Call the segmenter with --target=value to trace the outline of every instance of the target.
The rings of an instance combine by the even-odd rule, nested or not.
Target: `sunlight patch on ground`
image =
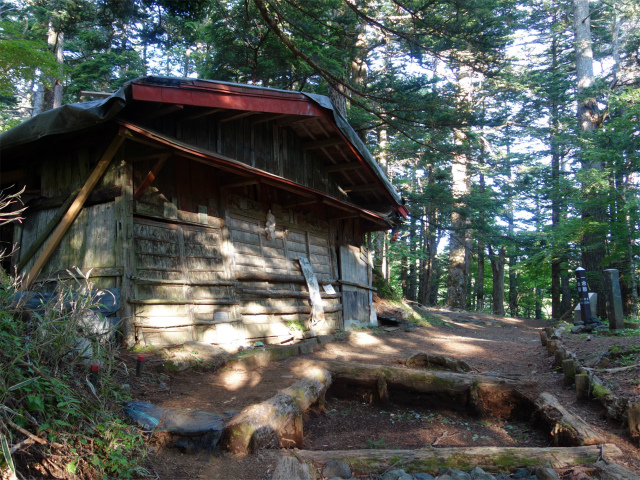
[[[261,375],[254,371],[228,370],[229,371],[224,371],[218,376],[217,381],[214,386],[221,387],[231,391],[236,391],[246,386],[255,387],[262,379]]]
[[[371,334],[367,332],[360,332],[356,333],[352,333],[349,340],[349,344],[356,346],[379,346],[383,344],[380,338]]]

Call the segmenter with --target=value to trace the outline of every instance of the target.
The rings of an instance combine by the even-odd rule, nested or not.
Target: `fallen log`
[[[530,412],[531,402],[520,392],[526,388],[533,386],[531,382],[525,382],[503,378],[472,374],[464,374],[442,371],[430,371],[378,365],[358,364],[350,362],[302,360],[300,366],[303,370],[308,366],[314,366],[331,371],[333,378],[332,394],[339,397],[358,398],[369,402],[390,400],[402,403],[406,400],[415,400],[416,395],[431,405],[468,410],[478,414],[489,414],[506,418],[520,411]],[[383,383],[387,386],[382,393],[380,387]]]
[[[405,365],[410,368],[428,368],[434,366],[440,366],[459,373],[467,372],[472,370],[471,366],[467,363],[461,360],[454,360],[441,355],[432,355],[422,352],[412,355],[410,358],[406,360]]]
[[[331,382],[331,373],[321,368],[307,369],[306,377],[296,382],[291,386],[279,392],[271,398],[261,403],[249,406],[239,414],[232,418],[224,428],[220,442],[221,448],[239,454],[250,453],[260,448],[302,446],[303,432],[302,413],[314,404],[318,404],[320,408],[324,408],[324,396]]]
[[[551,427],[551,434],[554,446],[577,446],[601,444],[605,442],[604,438],[598,435],[596,431],[582,419],[572,414],[560,404],[558,400],[551,394],[544,392],[534,401],[538,409],[537,414],[542,416],[543,420]]]
[[[345,461],[360,474],[368,474],[377,473],[393,463],[394,468],[401,468],[410,471],[437,473],[440,468],[454,468],[465,469],[470,465],[477,466],[486,471],[513,471],[519,468],[531,468],[535,466],[542,465],[557,469],[596,462],[601,452],[600,446],[525,448],[505,447],[463,447],[429,448],[413,450],[379,450],[373,449],[314,451],[294,449],[294,453],[303,461],[311,460],[319,468],[331,460]],[[603,455],[608,459],[622,458],[623,452],[614,444],[603,444]]]

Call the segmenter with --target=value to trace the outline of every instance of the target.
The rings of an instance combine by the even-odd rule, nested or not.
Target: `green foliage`
[[[375,267],[373,269],[373,277],[372,286],[377,289],[376,295],[382,299],[395,300],[400,300],[401,296],[387,281],[382,274],[379,268]]]
[[[2,275],[0,287],[0,362],[3,366],[0,376],[0,432],[6,464],[12,461],[4,446],[17,443],[25,437],[14,425],[46,438],[45,454],[52,453],[63,459],[62,467],[71,473],[93,478],[97,475],[106,477],[133,478],[145,473],[140,464],[144,461],[145,453],[143,439],[140,433],[120,419],[118,403],[126,399],[117,385],[125,379],[115,360],[116,347],[104,338],[85,333],[81,334],[84,315],[92,305],[92,299],[88,295],[92,285],[87,281],[79,282],[76,289],[65,288],[58,291],[55,297],[38,312],[25,312],[13,301],[16,286],[8,275]],[[90,364],[101,365],[98,385],[90,385],[88,378],[88,361],[85,356],[90,352]],[[86,339],[86,346],[80,343],[79,338]],[[76,301],[69,302],[72,294]]]
[[[285,323],[285,324],[288,329],[294,331],[303,331],[307,330],[306,326],[305,325],[302,321],[298,320],[290,320]]]
[[[58,68],[55,58],[48,50],[45,41],[25,35],[25,25],[16,21],[4,20],[0,18],[0,96],[12,97],[17,94],[17,87],[20,82],[34,80],[37,69],[46,74],[55,72]]]

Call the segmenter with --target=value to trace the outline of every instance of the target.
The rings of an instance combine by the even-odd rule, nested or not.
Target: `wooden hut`
[[[366,245],[367,232],[386,230],[407,213],[402,201],[356,134],[326,97],[260,87],[192,79],[146,77],[134,80],[106,99],[64,106],[41,114],[0,135],[0,182],[3,187],[26,188],[23,197],[27,206],[24,223],[4,226],[1,240],[19,246],[9,266],[25,275],[24,287],[41,289],[68,278],[71,266],[90,272],[96,287],[120,292],[119,312],[125,344],[177,345],[192,339],[215,344],[261,340],[276,344],[290,336],[291,320],[305,323],[325,318],[324,328],[344,328],[345,320],[369,322],[374,314],[371,304],[371,258]],[[301,262],[307,261],[313,275],[302,275]],[[320,291],[312,286],[314,275]]]

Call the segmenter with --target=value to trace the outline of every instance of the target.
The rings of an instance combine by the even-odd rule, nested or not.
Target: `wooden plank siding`
[[[221,338],[214,322],[214,310],[229,310],[229,320],[238,319],[234,288],[226,269],[222,247],[222,229],[216,226],[204,225],[200,226],[147,219],[134,216],[134,244],[136,268],[135,287],[135,324],[139,338],[146,343],[158,346],[184,343],[184,339],[220,343],[227,343],[236,339]],[[216,225],[221,223],[212,221]]]
[[[297,258],[302,254],[310,259],[314,271],[320,280],[332,280],[333,267],[328,232],[311,232],[307,230],[276,225],[275,235],[273,239],[267,239],[265,231],[266,213],[253,210],[254,215],[264,214],[264,220],[232,214],[227,216],[227,226],[230,232],[233,249],[232,265],[236,273],[261,272],[269,274],[303,275]],[[299,321],[304,323],[308,320],[309,312],[303,311],[309,308],[309,299],[300,296],[300,292],[308,292],[305,282],[292,283],[250,282],[241,280],[238,284],[239,291],[245,291],[239,296],[246,338],[255,339],[266,336],[275,341],[288,335],[288,330],[282,326],[288,321]],[[328,324],[334,328],[341,328],[341,313],[335,311],[340,302],[340,298],[326,298],[323,303],[332,312],[327,314]],[[249,202],[237,202],[245,206],[245,214],[249,212],[251,206],[258,206]],[[266,292],[274,291],[273,297],[268,297]],[[291,296],[285,295],[287,290],[291,292]]]

